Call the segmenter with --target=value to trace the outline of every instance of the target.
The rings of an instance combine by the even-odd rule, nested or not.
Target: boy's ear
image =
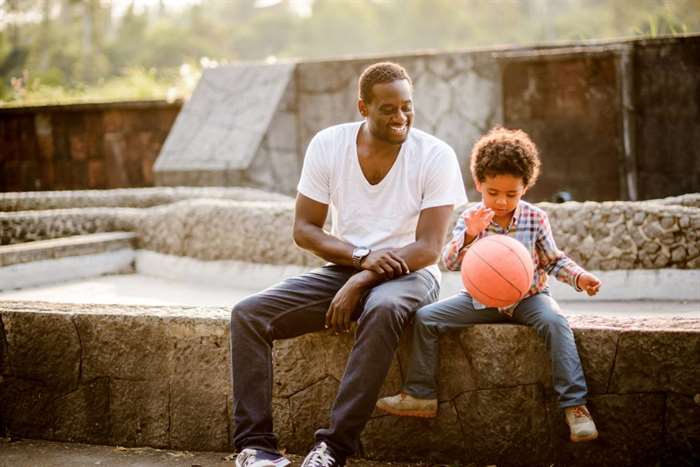
[[[473,177],[472,178],[477,192],[481,193],[482,191],[482,189],[481,184],[477,178]]]

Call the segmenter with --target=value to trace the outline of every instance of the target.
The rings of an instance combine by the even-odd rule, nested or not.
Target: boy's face
[[[485,206],[493,210],[496,218],[502,218],[509,217],[516,208],[521,198],[527,190],[521,177],[508,174],[501,174],[493,176],[487,176],[482,183],[475,179],[476,190],[482,194],[482,200]]]

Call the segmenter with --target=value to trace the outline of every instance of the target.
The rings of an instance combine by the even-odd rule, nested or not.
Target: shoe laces
[[[304,467],[332,467],[336,465],[336,461],[331,452],[330,449],[325,442],[321,442],[310,451],[302,465]]]
[[[572,409],[573,414],[576,419],[585,418],[587,419],[591,417],[590,416],[585,406],[577,406]]]
[[[257,460],[256,456],[257,452],[255,449],[246,448],[240,452],[239,456],[241,456],[241,464],[244,466],[250,465],[256,462]]]

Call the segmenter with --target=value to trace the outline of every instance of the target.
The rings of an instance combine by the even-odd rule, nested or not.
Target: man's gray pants
[[[243,300],[234,307],[231,316],[231,357],[234,400],[234,444],[237,451],[249,447],[275,452],[278,448],[272,425],[272,346],[274,340],[291,338],[324,329],[325,315],[336,293],[357,270],[351,267],[328,265],[302,275],[285,280],[279,284]],[[435,301],[439,295],[439,285],[432,275],[424,269],[377,285],[364,296],[353,317],[357,321],[355,342],[349,356],[336,398],[331,408],[330,427],[318,430],[315,435],[316,442],[325,441],[341,460],[360,450],[360,435],[371,415],[403,330],[417,309]]]

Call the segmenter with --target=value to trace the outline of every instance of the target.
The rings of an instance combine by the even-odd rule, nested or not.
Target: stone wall
[[[415,81],[415,126],[439,136],[455,148],[471,196],[475,197],[468,169],[469,151],[480,134],[497,124],[526,129],[540,147],[544,168],[540,181],[530,194],[535,201],[547,200],[560,191],[569,191],[575,200],[646,199],[700,190],[696,136],[700,115],[694,99],[700,82],[694,70],[700,69],[700,35],[668,39],[615,41],[530,48],[505,48],[296,63],[293,78],[280,98],[273,117],[250,164],[242,167],[238,155],[230,160],[235,172],[224,166],[216,174],[208,170],[223,150],[218,146],[196,152],[180,164],[176,178],[171,175],[178,164],[171,164],[159,184],[236,184],[261,187],[293,195],[307,144],[317,131],[334,124],[361,119],[357,110],[357,78],[366,65],[382,59],[397,61],[407,69]],[[258,103],[236,119],[258,121],[259,108],[272,109],[268,87],[248,86],[244,92],[245,101]],[[268,81],[279,75],[279,64],[265,68],[251,64]],[[238,97],[234,88],[211,91],[233,102]],[[184,141],[190,142],[192,129],[203,122],[197,119],[196,124],[183,126]],[[242,73],[239,65],[212,74]],[[195,95],[185,108],[202,106]],[[680,126],[674,125],[667,115],[680,115]],[[664,67],[664,79],[657,79],[656,68]],[[212,102],[211,93],[203,93],[203,101]],[[683,183],[671,183],[672,178],[682,179]],[[202,88],[211,88],[204,79]]]
[[[127,102],[15,108],[0,108],[0,191],[57,190],[111,188],[149,186],[153,185],[153,166],[171,126],[181,107],[181,103],[149,102]]]
[[[237,260],[257,263],[311,265],[321,264],[319,259],[295,246],[292,239],[293,203],[291,199],[280,202],[235,201],[228,199],[192,199],[144,209],[116,207],[110,209],[94,208],[12,212],[0,213],[0,245],[89,233],[115,231],[133,231],[139,233],[139,248],[172,255],[193,257],[202,260]],[[696,269],[700,267],[700,208],[675,205],[662,202],[570,202],[561,204],[543,203],[538,204],[549,214],[557,245],[583,266],[591,270],[683,268]],[[688,196],[683,200],[692,205],[696,197]],[[453,224],[462,209],[456,208],[453,217]]]
[[[153,188],[102,190],[15,192],[0,193],[0,212],[45,210],[100,207],[124,207],[143,208],[167,204],[183,200],[204,198],[215,199],[225,199],[241,201],[268,201],[285,202],[292,201],[289,197],[276,193],[249,188],[235,187],[157,187]]]
[[[634,88],[635,148],[639,191],[644,197],[651,198],[698,191],[700,180],[700,40],[696,37],[642,41],[635,47]]]
[[[369,458],[508,465],[632,466],[695,465],[700,461],[700,320],[684,318],[658,319],[570,317],[589,387],[589,404],[601,434],[599,440],[583,445],[572,444],[551,387],[551,373],[544,344],[530,328],[514,325],[484,325],[470,327],[441,339],[439,417],[433,420],[406,419],[374,414],[362,436],[363,455]],[[147,446],[194,450],[231,450],[232,408],[229,378],[228,309],[204,308],[72,305],[40,303],[0,302],[0,429],[12,436],[130,446]],[[274,343],[273,414],[282,449],[301,454],[312,444],[314,430],[328,422],[328,412],[336,392],[353,337],[318,333]],[[399,389],[410,337],[406,332],[381,393],[391,395]]]

